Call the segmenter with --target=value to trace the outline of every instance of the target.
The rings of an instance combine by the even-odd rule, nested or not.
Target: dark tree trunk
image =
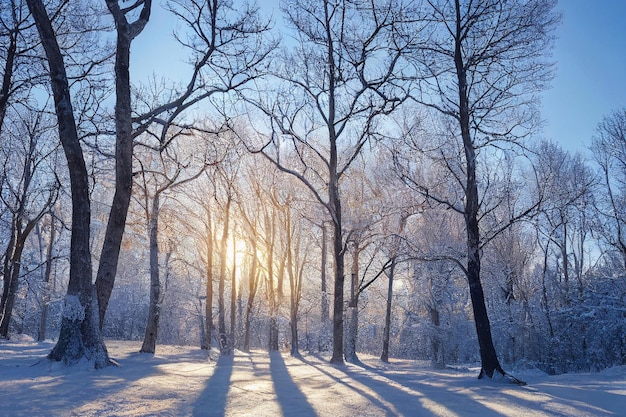
[[[161,288],[159,268],[158,226],[158,219],[160,207],[160,200],[158,191],[153,198],[151,216],[149,222],[149,229],[150,289],[148,316],[143,343],[140,352],[154,354],[158,335],[160,314]]]
[[[498,360],[493,343],[480,275],[481,268],[480,247],[480,234],[478,218],[479,210],[479,202],[476,175],[476,157],[474,145],[470,133],[470,120],[466,70],[462,54],[462,36],[460,7],[459,0],[456,0],[456,30],[454,59],[458,84],[459,100],[459,121],[464,148],[466,162],[465,209],[464,215],[467,232],[467,275],[481,359],[481,370],[478,378],[485,376],[492,378],[495,371],[505,374]]]
[[[327,268],[327,251],[328,241],[326,224],[324,221],[321,227],[322,231],[321,254],[321,323],[320,332],[318,336],[318,349],[320,352],[329,350],[330,344],[330,328],[329,323],[330,318],[328,293],[327,284],[327,276],[326,272]]]
[[[291,340],[290,355],[296,357],[300,357],[298,334],[298,318],[299,306],[301,295],[302,272],[300,269],[297,273],[294,267],[293,246],[290,206],[287,207],[286,214],[286,224],[285,229],[287,233],[287,245],[286,264],[289,279],[290,293],[290,320]]]
[[[330,362],[334,364],[344,364],[344,323],[343,319],[344,309],[344,251],[343,244],[341,202],[340,203],[339,188],[337,170],[337,152],[334,132],[331,132],[331,138],[329,196],[330,213],[333,218],[333,224],[334,228],[333,237],[334,273],[333,321],[333,352]]]
[[[396,263],[396,258],[395,256],[391,259],[391,263],[387,274],[388,280],[388,284],[386,306],[385,321],[385,325],[383,333],[383,346],[382,350],[381,359],[383,362],[388,363],[389,361],[390,331],[391,321],[392,306],[393,290],[393,286]]]
[[[108,353],[101,337],[95,288],[92,282],[92,269],[90,249],[90,207],[88,175],[78,136],[71,102],[70,91],[64,63],[56,37],[44,6],[41,0],[27,0],[28,7],[35,21],[48,61],[56,114],[58,120],[59,136],[64,150],[69,170],[72,200],[72,229],[70,245],[70,273],[68,287],[61,324],[59,339],[49,355],[50,359],[73,364],[85,358],[93,363],[96,368],[101,368],[110,364]]]
[[[107,6],[116,23],[117,35],[117,42],[115,68],[116,92],[115,118],[116,124],[116,138],[115,161],[116,172],[115,191],[108,220],[96,278],[96,286],[98,299],[100,326],[103,326],[107,308],[113,288],[117,271],[120,250],[131,198],[133,179],[132,173],[133,139],[130,76],[130,50],[132,41],[143,29],[149,20],[151,8],[151,0],[144,0],[143,5],[139,18],[133,23],[128,22],[124,12],[120,8],[118,1],[106,0]]]
[[[24,238],[20,232],[19,234],[11,258],[9,261],[9,267],[5,269],[5,273],[4,277],[6,293],[3,293],[2,302],[2,314],[0,322],[0,337],[8,338],[9,332],[9,327],[15,302],[15,300],[19,286],[19,277],[21,269],[21,258],[24,247]]]

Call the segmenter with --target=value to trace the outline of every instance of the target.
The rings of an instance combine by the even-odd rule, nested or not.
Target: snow
[[[64,303],[63,316],[70,321],[80,321],[84,320],[85,315],[85,311],[78,297],[74,295],[66,295]]]
[[[139,354],[140,342],[107,341],[108,352],[120,364],[97,371],[80,364],[70,367],[47,360],[45,356],[53,346],[52,342],[37,343],[27,338],[0,342],[0,416],[256,416],[475,416],[617,416],[626,414],[626,366],[595,373],[549,376],[537,370],[512,372],[529,383],[523,387],[496,380],[476,380],[476,368],[436,369],[423,361],[393,360],[388,365],[371,356],[360,355],[365,367],[328,365],[328,358],[310,354],[298,359],[276,352],[254,351],[250,354],[236,351],[234,357],[221,357],[214,350],[208,358],[206,352],[194,347],[157,346],[157,355]]]

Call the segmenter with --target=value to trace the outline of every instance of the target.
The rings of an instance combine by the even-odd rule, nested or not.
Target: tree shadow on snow
[[[367,390],[361,388],[350,384],[346,383],[346,379],[333,374],[324,369],[324,367],[316,363],[305,358],[300,359],[306,364],[313,367],[319,372],[325,375],[337,383],[343,385],[347,388],[355,392],[355,394],[365,398],[377,407],[384,411],[386,415],[393,416],[400,414],[409,416],[426,415],[428,414],[419,414],[420,411],[426,412],[426,410],[420,410],[420,404],[409,404],[410,397],[405,398],[405,405],[392,403],[394,408],[386,404],[378,398],[378,393],[384,395],[388,391],[386,386],[379,386],[377,390],[366,384]],[[349,373],[346,365],[333,366],[333,368],[354,379],[354,375]],[[323,361],[323,358],[317,357]]]
[[[233,371],[234,355],[229,355],[225,356],[220,356],[212,375],[207,382],[206,386],[194,405],[193,412],[193,416],[204,416],[209,417],[216,416],[223,416],[225,412],[231,377]]]
[[[288,371],[280,352],[270,352],[270,371],[276,395],[284,416],[312,417],[316,417],[317,414],[307,400],[306,396],[302,393],[291,377]]]

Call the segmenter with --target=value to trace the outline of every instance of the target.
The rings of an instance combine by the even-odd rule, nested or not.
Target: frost
[[[63,313],[63,317],[68,320],[73,321],[83,321],[85,317],[85,310],[80,301],[78,297],[73,295],[66,295]]]

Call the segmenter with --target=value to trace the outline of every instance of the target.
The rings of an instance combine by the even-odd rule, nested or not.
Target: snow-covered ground
[[[366,368],[348,365],[338,367],[330,366],[324,358],[306,354],[301,361],[285,355],[255,351],[250,354],[240,352],[216,362],[199,349],[191,347],[157,346],[156,356],[137,353],[141,343],[108,341],[107,346],[112,357],[121,365],[97,371],[79,366],[68,368],[44,359],[53,344],[22,341],[0,341],[0,416],[292,416],[509,416],[626,416],[626,367],[615,368],[598,373],[549,376],[537,371],[516,373],[529,384],[522,387],[499,381],[478,381],[476,369],[436,370],[424,363],[405,360],[392,360],[392,364],[385,364],[372,357],[363,357]]]

